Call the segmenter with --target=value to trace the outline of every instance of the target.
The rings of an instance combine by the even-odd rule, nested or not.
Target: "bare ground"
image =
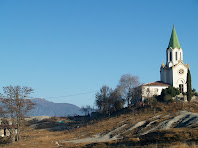
[[[180,110],[181,106],[177,110],[173,103],[173,106],[165,106],[159,105],[163,108],[167,111],[159,111],[155,114],[153,114],[152,110],[140,110],[135,113],[131,112],[119,115],[119,116],[110,117],[98,120],[92,120],[88,122],[82,122],[82,120],[75,122],[65,119],[60,118],[51,120],[50,118],[34,123],[34,126],[29,126],[25,128],[22,133],[22,141],[12,144],[0,145],[0,147],[16,148],[18,147],[22,148],[31,147],[39,148],[48,147],[79,147],[92,145],[92,143],[103,143],[115,146],[120,145],[124,145],[128,147],[132,145],[142,145],[144,142],[147,146],[148,144],[158,141],[171,143],[176,141],[183,142],[178,145],[188,145],[190,148],[191,146],[185,142],[195,141],[194,146],[197,145],[196,141],[198,141],[198,110],[197,106],[191,108],[191,111],[187,111],[185,107],[183,110]],[[65,120],[64,124],[60,124],[61,120]],[[62,129],[60,130],[54,130],[56,129]]]
[[[144,120],[145,121],[140,121],[136,123],[126,130],[125,131],[125,127],[127,127],[127,124],[123,124],[123,125],[111,131],[104,135],[101,135],[101,133],[98,133],[89,137],[79,139],[75,139],[60,141],[63,143],[67,143],[71,142],[76,143],[91,143],[104,142],[113,141],[123,138],[119,136],[122,134],[124,134],[127,132],[132,131],[143,125],[147,124],[146,127],[142,127],[142,129],[138,133],[139,135],[143,135],[147,134],[156,130],[162,129],[163,130],[167,130],[171,128],[186,128],[198,125],[198,113],[194,113],[184,110],[177,113],[179,114],[166,120],[162,122],[159,122],[158,121],[159,121],[160,115],[151,117],[150,119],[155,119],[154,121]],[[158,122],[158,124],[156,127],[156,124],[153,128],[152,124],[155,122]],[[152,127],[152,128],[148,130],[146,129],[150,127]],[[140,132],[143,131],[145,132]]]

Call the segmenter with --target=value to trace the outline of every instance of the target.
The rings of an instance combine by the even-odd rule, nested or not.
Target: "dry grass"
[[[168,147],[171,148],[196,148],[196,146],[197,145],[193,144],[179,143],[176,144]]]
[[[54,147],[82,147],[90,143],[79,143],[81,144],[68,143],[62,142],[74,138],[82,138],[94,135],[95,134],[100,133],[103,135],[127,123],[127,124],[132,125],[138,122],[149,118],[154,116],[152,109],[136,109],[134,115],[132,111],[125,114],[121,114],[121,115],[92,121],[87,123],[81,123],[80,128],[74,128],[71,130],[56,131],[52,131],[44,129],[31,129],[30,127],[26,127],[22,134],[22,140],[13,144],[8,144],[0,146],[0,147],[15,148],[22,148],[33,147],[37,148]],[[196,128],[192,129],[186,128],[181,129],[177,128],[178,129],[173,129],[165,131],[160,131],[158,138],[166,139],[165,143],[167,142],[175,142],[171,139],[181,138],[180,141],[184,139],[193,139],[198,141],[197,136],[198,138],[198,129]],[[139,138],[140,137],[134,137],[133,133],[129,132],[122,141],[114,141],[93,145],[90,147],[116,147],[119,143],[123,143],[122,147],[128,147],[136,145],[136,147],[143,147]],[[159,103],[157,107],[162,111],[158,111],[155,115],[159,115],[159,114],[163,116],[171,113],[173,117],[177,111],[189,108],[188,107],[188,104],[177,104],[173,103],[166,105]],[[175,148],[192,148],[197,147],[195,143],[188,144],[184,143],[175,143],[173,144],[165,144],[166,147]],[[198,106],[195,102],[195,104],[191,105],[191,112],[198,112]],[[163,144],[147,144],[148,147],[163,147]],[[57,118],[55,119],[48,119],[46,122],[54,123],[61,118]],[[171,116],[165,118],[159,118],[159,122],[163,121],[171,117]],[[156,135],[149,135],[154,140]],[[78,124],[70,122],[69,125],[73,124],[76,126]],[[149,119],[150,122],[156,119]],[[49,124],[50,126],[54,126],[54,124]]]

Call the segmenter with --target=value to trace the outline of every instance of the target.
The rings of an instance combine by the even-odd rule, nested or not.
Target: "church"
[[[160,68],[160,81],[153,82],[145,84],[144,83],[141,87],[142,91],[142,100],[143,100],[154,95],[160,95],[162,90],[168,88],[168,86],[172,86],[179,89],[181,93],[186,92],[187,92],[187,82],[186,84],[187,78],[187,73],[189,68],[189,64],[184,64],[183,59],[183,51],[180,45],[176,32],[174,25],[173,26],[172,33],[170,39],[168,46],[168,47],[166,50],[166,61],[165,65],[163,62]]]

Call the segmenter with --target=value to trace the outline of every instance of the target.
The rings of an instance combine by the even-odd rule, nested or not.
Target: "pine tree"
[[[190,102],[192,97],[192,93],[191,82],[191,76],[190,71],[188,68],[187,79],[187,98],[188,102]]]

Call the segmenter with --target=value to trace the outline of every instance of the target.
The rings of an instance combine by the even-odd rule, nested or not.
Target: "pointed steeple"
[[[172,48],[173,49],[177,47],[179,49],[182,47],[180,46],[178,38],[176,32],[174,25],[173,24],[173,28],[171,36],[169,43],[168,48]]]

